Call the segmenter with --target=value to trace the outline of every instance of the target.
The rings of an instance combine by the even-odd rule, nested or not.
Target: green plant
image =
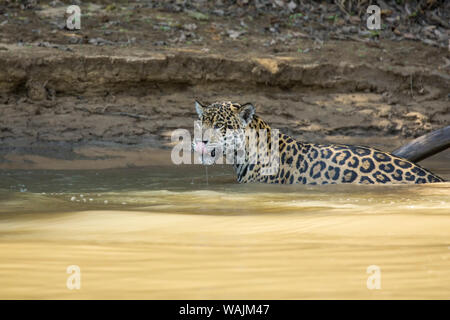
[[[293,14],[289,16],[289,20],[296,20],[296,19],[301,17],[304,15],[301,13],[296,13],[294,14]]]

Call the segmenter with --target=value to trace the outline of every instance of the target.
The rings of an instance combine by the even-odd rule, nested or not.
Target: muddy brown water
[[[235,101],[255,103],[258,113],[273,126],[301,140],[320,143],[355,143],[393,150],[413,138],[449,124],[447,49],[429,46],[416,41],[389,41],[382,33],[377,41],[339,41],[328,39],[321,44],[298,33],[298,26],[281,25],[279,37],[287,39],[265,46],[272,38],[266,15],[246,20],[246,35],[233,39],[221,31],[235,28],[235,20],[211,15],[211,21],[199,21],[183,12],[173,13],[147,8],[135,9],[131,21],[127,10],[110,11],[86,3],[83,34],[87,40],[72,44],[77,37],[48,23],[64,11],[41,2],[42,11],[11,9],[18,19],[8,19],[0,48],[0,243],[0,298],[78,298],[370,298],[450,298],[449,183],[414,186],[281,186],[236,184],[232,171],[225,167],[210,168],[207,185],[203,167],[159,167],[99,170],[107,168],[171,163],[160,150],[168,145],[171,130],[191,127],[196,116],[193,102]],[[81,290],[67,289],[67,267],[77,265],[81,272]],[[426,167],[450,181],[449,156]],[[381,290],[367,289],[368,266],[380,268]],[[195,23],[194,39],[174,42],[180,31],[179,26]],[[99,37],[115,43],[109,47],[80,44]],[[108,23],[109,36],[97,25],[104,18],[122,20],[118,25]],[[113,151],[95,147],[114,146]]]
[[[450,298],[450,183],[422,185],[372,186],[343,185],[325,186],[281,186],[254,184],[242,185],[236,184],[231,168],[220,166],[210,167],[208,185],[203,166],[163,166],[144,168],[58,171],[50,170],[0,170],[0,299],[131,298],[171,299],[234,298],[294,299],[301,298],[360,298],[367,299],[400,298]],[[69,290],[67,268],[73,265],[80,267],[80,289]],[[380,289],[367,289],[368,266],[379,267]],[[450,174],[447,161],[434,165],[438,173],[448,179]]]

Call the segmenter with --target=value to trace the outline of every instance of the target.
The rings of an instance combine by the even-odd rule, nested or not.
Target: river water
[[[398,298],[450,298],[450,183],[419,185],[376,186],[344,185],[315,186],[238,185],[230,168],[223,166],[210,167],[207,182],[203,166],[163,166],[143,168],[59,171],[51,170],[0,170],[0,299],[45,299],[126,298],[149,299],[253,299],[350,298],[373,299]],[[68,266],[79,266],[80,289],[68,289]],[[450,176],[448,161],[437,165],[436,173],[449,180]]]

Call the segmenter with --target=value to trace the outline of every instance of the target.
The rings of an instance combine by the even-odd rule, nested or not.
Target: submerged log
[[[439,129],[422,136],[391,152],[393,155],[405,158],[413,162],[418,162],[435,154],[445,150],[450,147],[450,126],[449,126]]]

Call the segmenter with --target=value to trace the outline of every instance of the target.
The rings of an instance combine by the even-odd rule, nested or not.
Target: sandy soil
[[[271,16],[239,17],[245,26],[245,32],[235,37],[236,18],[216,16],[204,18],[186,11],[172,12],[158,8],[143,8],[133,11],[110,8],[101,3],[83,3],[82,10],[87,13],[81,31],[70,31],[56,26],[62,20],[65,6],[50,7],[45,0],[39,10],[11,9],[9,19],[0,28],[0,168],[54,168],[54,160],[63,160],[64,168],[79,168],[81,159],[87,168],[136,166],[162,163],[160,150],[167,154],[170,148],[170,133],[179,127],[192,130],[195,117],[193,101],[197,99],[206,103],[221,100],[255,103],[259,114],[273,126],[299,139],[314,142],[333,142],[371,145],[390,151],[417,136],[450,124],[449,85],[450,81],[449,52],[447,48],[427,45],[422,42],[386,39],[381,35],[370,39],[320,40],[307,35],[294,25],[280,24],[276,33],[269,30],[274,24]],[[147,156],[144,162],[140,156],[143,152]]]

